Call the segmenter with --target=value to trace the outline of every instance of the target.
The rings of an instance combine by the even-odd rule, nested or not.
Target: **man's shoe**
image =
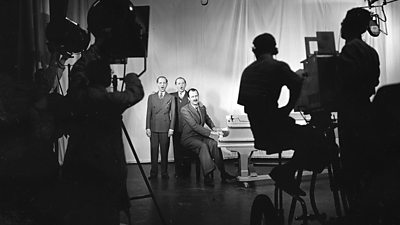
[[[277,187],[281,189],[287,193],[292,196],[304,196],[307,194],[301,189],[300,189],[299,185],[295,179],[294,176],[286,167],[282,166],[277,166],[271,171],[270,176],[275,182]]]
[[[237,177],[230,174],[226,172],[225,171],[222,175],[221,173],[221,182],[224,183],[230,183],[236,181]]]
[[[204,184],[205,186],[214,187],[214,183],[213,179],[210,174],[206,174],[208,175],[204,176]]]

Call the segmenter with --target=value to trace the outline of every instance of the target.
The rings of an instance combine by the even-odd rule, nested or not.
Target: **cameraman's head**
[[[88,79],[89,83],[89,86],[97,85],[100,86],[105,87],[105,88],[110,86],[111,84],[111,69],[109,64],[107,60],[103,59],[99,59],[91,62],[87,65],[86,70],[86,75]]]
[[[265,33],[260,35],[259,35],[255,38],[253,42],[253,46],[252,50],[256,57],[258,59],[261,55],[268,54],[273,55],[271,56],[278,54],[278,50],[276,46],[276,42],[274,37],[270,34],[269,33]]]
[[[348,10],[346,16],[342,22],[341,25],[341,37],[347,41],[347,40],[351,40],[356,38],[361,39],[361,35],[365,32],[366,32],[369,26],[369,23],[371,19],[371,14],[369,11],[362,8],[355,8]]]

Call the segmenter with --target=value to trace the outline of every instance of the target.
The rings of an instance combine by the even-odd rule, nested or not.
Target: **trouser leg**
[[[182,142],[182,146],[186,149],[192,151],[198,155],[203,172],[204,175],[206,175],[213,171],[215,167],[214,161],[211,155],[207,141],[210,138],[200,138],[196,137],[198,138],[192,138],[185,140]]]
[[[177,177],[182,176],[183,172],[183,156],[182,147],[180,141],[181,137],[181,133],[179,132],[174,132],[173,137],[174,156],[175,169],[175,173]]]
[[[209,151],[211,156],[214,160],[214,162],[218,169],[220,170],[221,174],[223,174],[225,173],[225,169],[223,159],[222,152],[219,147],[218,149],[217,143],[215,140],[211,139],[206,139],[205,142],[207,143]]]
[[[214,162],[210,154],[209,147],[206,143],[201,143],[201,144],[198,155],[199,157],[200,162],[202,166],[204,176],[205,175],[206,175],[213,171],[215,168]]]
[[[150,175],[153,176],[157,176],[158,172],[158,164],[159,146],[159,138],[158,133],[152,132],[151,135],[150,139],[151,157],[151,168]]]
[[[167,132],[163,133],[159,133],[160,146],[161,156],[161,173],[163,176],[168,175],[168,156],[170,141],[170,137],[169,139],[168,134]]]

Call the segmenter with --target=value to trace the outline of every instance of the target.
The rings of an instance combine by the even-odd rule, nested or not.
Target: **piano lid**
[[[250,128],[250,123],[248,119],[247,115],[243,114],[245,115],[227,115],[226,118],[228,127],[239,127],[243,128],[247,127]]]

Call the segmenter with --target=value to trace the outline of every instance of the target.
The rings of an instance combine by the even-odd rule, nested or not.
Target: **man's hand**
[[[128,73],[123,79],[126,84],[126,88],[131,90],[133,93],[133,98],[132,105],[133,105],[140,101],[144,96],[144,90],[140,80],[137,75],[138,74],[132,73]]]
[[[209,137],[215,140],[216,141],[218,141],[219,137],[223,135],[223,132],[221,131],[211,131]]]
[[[221,128],[220,128],[215,127],[211,129],[215,132],[217,132],[215,133],[219,136],[223,136],[223,132]]]
[[[168,133],[168,137],[171,137],[173,134],[174,130],[170,129],[169,129]]]
[[[146,129],[146,134],[150,139],[151,135],[151,130],[150,129]]]
[[[128,83],[129,82],[135,84],[135,86],[141,87],[142,89],[142,85],[140,80],[137,75],[138,74],[133,73],[129,73],[123,78],[124,82]]]
[[[221,128],[213,127],[212,130],[215,131],[222,131],[222,129]]]
[[[306,71],[302,69],[298,69],[295,73],[300,77],[303,78],[307,77],[308,75]]]

